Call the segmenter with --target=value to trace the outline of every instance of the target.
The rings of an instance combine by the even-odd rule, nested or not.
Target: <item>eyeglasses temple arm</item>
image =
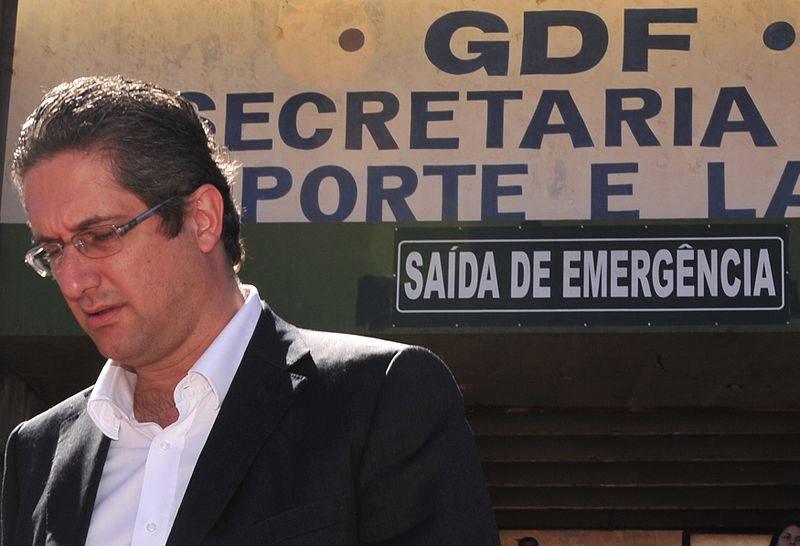
[[[122,226],[115,226],[117,233],[121,236],[128,232],[131,229],[158,211],[161,207],[180,197],[176,195],[171,197],[147,210]]]

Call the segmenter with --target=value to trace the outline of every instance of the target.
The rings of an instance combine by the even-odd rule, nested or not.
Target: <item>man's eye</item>
[[[76,245],[85,252],[100,251],[113,244],[117,236],[112,227],[103,227],[105,228],[85,232],[80,234],[77,238]]]
[[[106,242],[115,238],[115,231],[112,229],[108,229],[104,230],[88,233],[87,242],[91,244],[94,243],[101,243]]]

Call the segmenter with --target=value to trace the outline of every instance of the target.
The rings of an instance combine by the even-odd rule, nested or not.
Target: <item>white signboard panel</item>
[[[8,167],[17,129],[46,88],[81,75],[122,73],[188,92],[242,165],[238,188],[247,221],[284,222],[432,220],[518,220],[655,218],[790,217],[800,212],[800,130],[800,56],[794,33],[800,25],[800,5],[794,0],[731,3],[718,0],[492,2],[488,1],[337,0],[193,1],[19,0],[5,162]],[[22,222],[25,218],[9,184],[5,181],[0,212],[1,222]]]

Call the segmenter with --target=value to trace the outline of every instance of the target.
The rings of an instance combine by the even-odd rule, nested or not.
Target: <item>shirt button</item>
[[[151,533],[155,532],[157,528],[157,524],[154,522],[148,522],[146,526],[146,530],[150,533]]]
[[[160,448],[162,451],[166,451],[170,449],[170,443],[165,441],[162,441],[160,444]]]

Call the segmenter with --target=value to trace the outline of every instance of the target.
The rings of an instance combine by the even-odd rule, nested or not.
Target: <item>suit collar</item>
[[[60,427],[59,440],[52,465],[51,480],[47,485],[46,521],[48,544],[81,544],[85,542],[97,492],[110,441],[96,426],[86,412],[84,397],[81,411],[72,418],[65,420]]]
[[[217,418],[198,460],[179,509],[167,544],[174,545],[200,543],[213,526],[246,474],[261,447],[306,382],[308,376],[300,370],[302,362],[308,358],[309,352],[297,329],[274,315],[264,303],[264,310]]]
[[[275,367],[282,370],[292,366],[307,355],[310,351],[297,328],[274,314],[267,304],[262,301],[263,311],[255,332],[244,356],[258,357]]]

